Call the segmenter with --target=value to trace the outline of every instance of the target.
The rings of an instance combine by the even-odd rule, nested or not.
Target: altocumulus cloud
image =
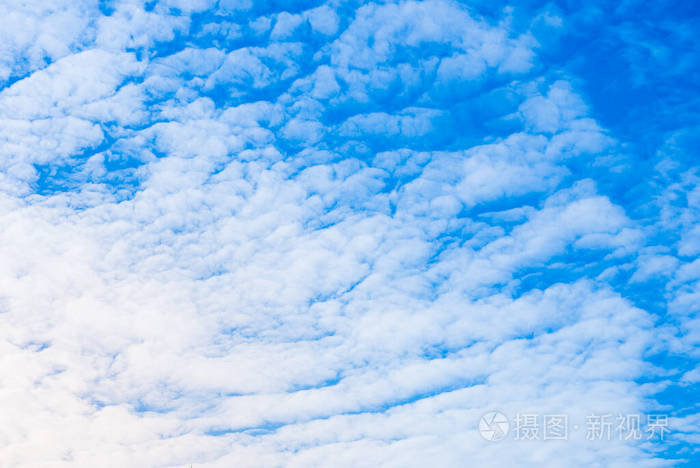
[[[699,96],[691,80],[699,72],[697,11],[678,2],[652,7],[633,1],[610,5],[605,1],[502,4],[432,0],[413,2],[198,0],[6,1],[0,8],[0,466],[47,467],[500,466],[674,466],[699,460],[700,414],[695,397],[700,386],[700,171],[697,165]],[[587,439],[584,426],[563,440],[485,440],[476,429],[481,416],[492,409],[508,414],[563,414],[582,427],[590,415],[666,414],[670,422],[664,438]]]

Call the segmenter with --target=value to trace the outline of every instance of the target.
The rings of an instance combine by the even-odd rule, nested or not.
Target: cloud
[[[691,459],[697,413],[691,403],[666,401],[663,392],[693,392],[697,385],[699,267],[696,259],[699,189],[692,127],[674,128],[646,159],[586,91],[594,79],[557,57],[557,49],[572,51],[579,32],[603,17],[590,9],[470,6],[439,0],[378,3],[209,1],[205,0],[66,5],[8,4],[2,21],[10,35],[0,48],[0,250],[0,399],[6,423],[0,430],[0,458],[10,466],[318,466],[462,466],[465,460],[488,466],[592,465],[669,466],[681,456]],[[573,429],[569,441],[485,441],[476,429],[480,416],[492,409],[506,413],[568,414]],[[668,411],[674,424],[669,440],[587,440],[584,429],[590,414],[639,414]]]

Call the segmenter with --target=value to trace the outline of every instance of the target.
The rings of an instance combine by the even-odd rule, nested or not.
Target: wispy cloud
[[[652,115],[638,114],[639,127],[656,131],[647,139],[607,103],[612,95],[592,74],[606,74],[623,101],[630,85],[641,89],[635,109],[656,101],[667,116],[685,106],[650,92],[648,86],[697,68],[696,54],[682,53],[683,64],[663,69],[679,51],[661,44],[625,5],[612,12],[605,6],[499,7],[437,0],[364,3],[341,1],[119,1],[103,2],[10,2],[0,6],[0,405],[0,457],[7,466],[463,466],[468,463],[487,466],[668,466],[697,459],[698,320],[700,195],[695,128],[679,118],[659,129]],[[483,439],[476,426],[487,411],[500,411],[516,423],[516,414],[566,414],[572,426],[566,441],[518,440],[514,431],[498,443]],[[671,418],[667,438],[587,438],[587,418],[594,415],[662,414]],[[659,26],[685,45],[695,20],[672,14]],[[605,69],[600,53],[614,43],[633,70]]]

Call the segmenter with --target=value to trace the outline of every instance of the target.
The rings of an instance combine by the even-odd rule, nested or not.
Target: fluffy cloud
[[[569,24],[554,10],[503,10],[432,0],[355,4],[345,2],[119,1],[99,6],[7,4],[8,40],[0,51],[0,154],[0,357],[0,399],[6,422],[0,429],[0,458],[9,466],[324,466],[463,466],[465,458],[487,466],[669,465],[668,447],[685,447],[698,437],[695,411],[673,413],[672,442],[616,439],[592,442],[585,437],[586,416],[667,411],[659,392],[697,386],[698,299],[698,173],[678,154],[692,128],[666,137],[650,179],[627,194],[632,148],[597,119],[577,77],[553,61],[542,31]],[[581,427],[566,441],[484,441],[475,428],[481,415],[490,410],[515,413],[564,414]],[[662,364],[668,355],[684,361],[674,370]],[[659,287],[650,298],[639,291]],[[17,31],[18,17],[29,26]]]

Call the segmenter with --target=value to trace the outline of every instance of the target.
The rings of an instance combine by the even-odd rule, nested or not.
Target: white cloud
[[[57,6],[52,10],[10,6],[32,26],[0,54],[0,77],[33,72],[0,92],[0,226],[0,399],[5,422],[0,429],[0,458],[10,466],[313,466],[331,463],[335,466],[462,466],[465,460],[489,466],[593,464],[663,466],[641,443],[616,440],[596,445],[577,433],[565,444],[509,441],[488,445],[474,428],[484,411],[567,413],[582,424],[589,413],[645,412],[650,390],[636,382],[649,371],[646,355],[654,345],[654,319],[606,282],[612,270],[593,279],[573,257],[571,270],[521,290],[530,275],[549,275],[564,255],[596,255],[618,273],[631,270],[631,282],[668,276],[672,314],[692,316],[698,295],[698,267],[678,256],[692,255],[698,189],[670,185],[660,200],[667,223],[683,227],[678,245],[632,258],[653,233],[586,177],[565,165],[618,149],[568,82],[525,76],[538,61],[530,34],[514,35],[508,23],[483,21],[453,1],[366,4],[347,16],[331,2],[309,9],[283,2],[263,6],[241,1],[170,2],[114,2],[108,15]],[[472,142],[452,120],[456,102],[475,114],[519,124]],[[674,346],[687,351],[697,344],[699,324],[689,319]],[[687,205],[679,209],[672,202],[676,192],[688,192]],[[75,27],[54,24],[56,14],[75,19]],[[50,48],[46,35],[59,37],[62,45]],[[237,27],[204,28],[223,20]]]

